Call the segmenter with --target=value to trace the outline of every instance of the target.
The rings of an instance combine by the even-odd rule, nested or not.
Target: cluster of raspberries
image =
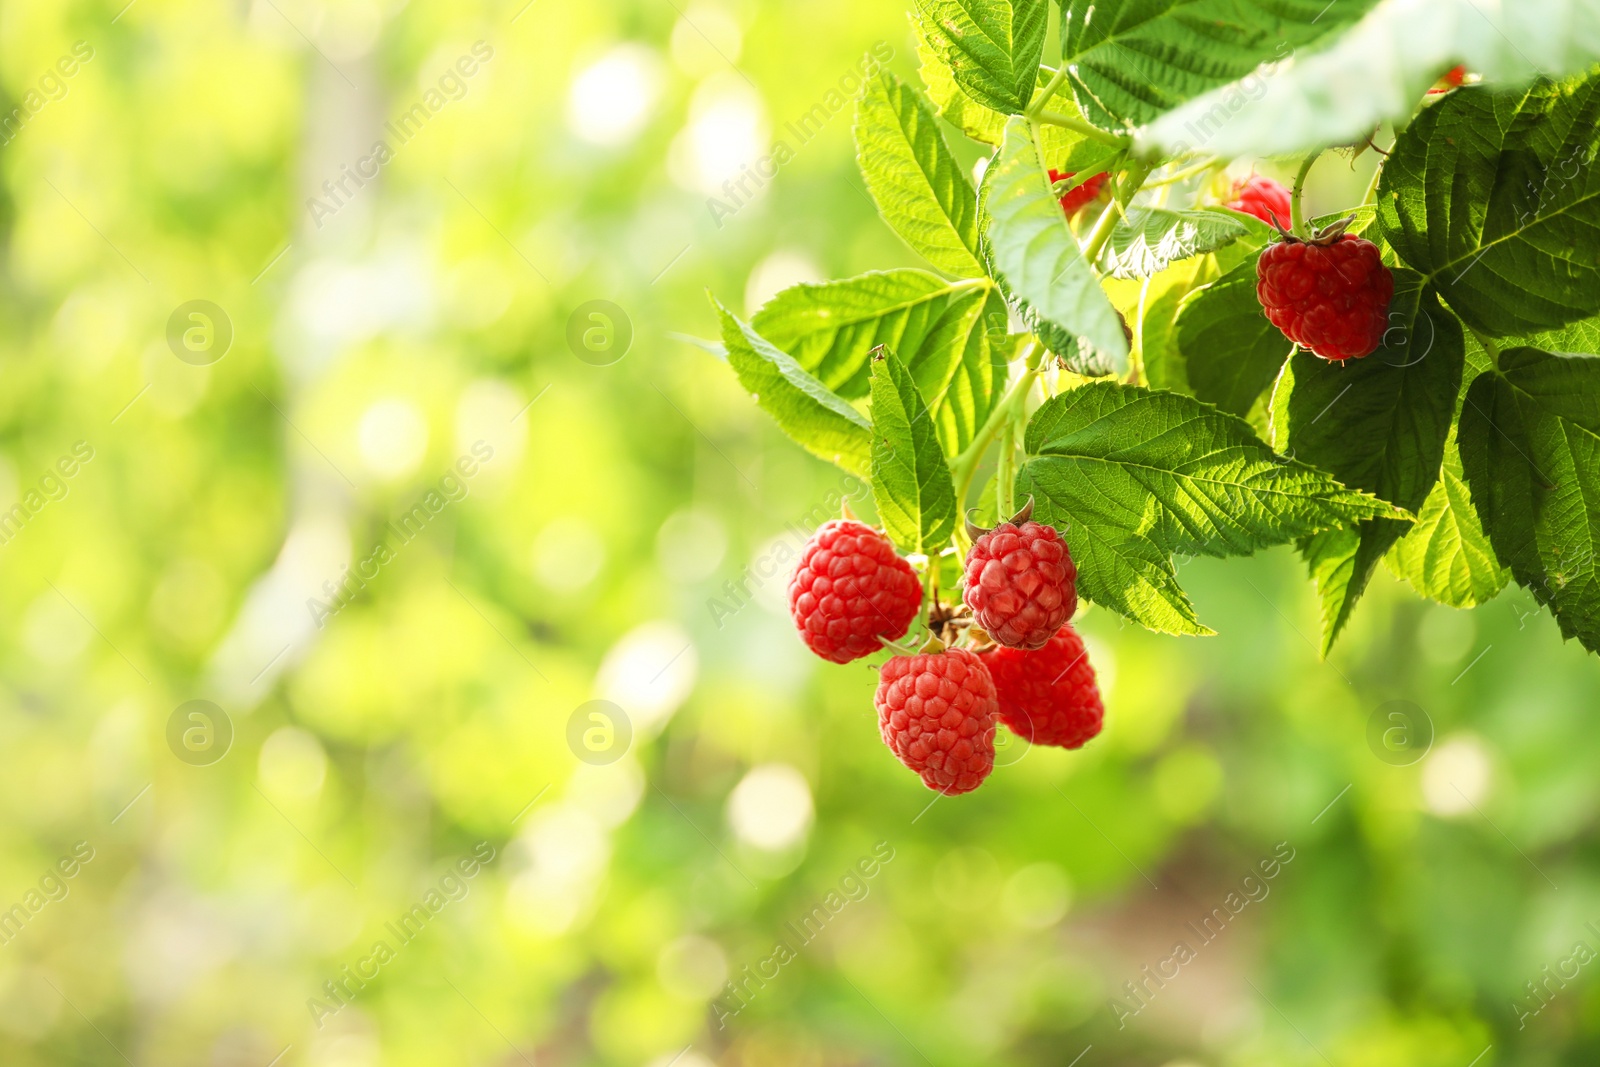
[[[932,790],[953,795],[975,790],[993,771],[997,723],[1033,744],[1078,748],[1099,733],[1104,713],[1100,694],[1083,642],[1069,622],[1077,606],[1076,571],[1065,542],[1053,527],[1027,520],[1025,514],[977,536],[965,562],[964,595],[966,647],[947,647],[935,637],[919,654],[894,654],[881,668],[875,700],[881,737],[891,752]],[[838,664],[859,659],[906,635],[922,608],[922,585],[915,571],[880,531],[848,518],[825,523],[806,544],[789,588],[790,613],[803,640],[818,656]]]
[[[895,654],[882,666],[875,700],[881,737],[892,753],[931,789],[950,795],[976,789],[993,771],[997,723],[1030,743],[1077,749],[1100,732],[1105,711],[1084,643],[1069,623],[1077,606],[1076,571],[1066,543],[1053,527],[1029,520],[1031,505],[993,530],[969,529],[975,537],[963,570],[963,618],[935,606],[929,629],[963,629],[962,646],[948,646],[936,636],[917,654]],[[1290,340],[1330,362],[1367,357],[1382,345],[1395,283],[1375,244],[1345,232],[1349,220],[1324,228],[1305,240],[1287,231],[1293,208],[1289,189],[1258,174],[1236,184],[1227,207],[1260,218],[1279,232],[1257,261],[1258,294],[1265,316]],[[923,588],[916,572],[882,533],[852,519],[824,523],[806,545],[789,588],[790,613],[803,640],[818,656],[841,665],[862,658],[905,636],[922,609]],[[1099,173],[1060,198],[1064,213],[1073,215],[1101,196],[1109,175]],[[1458,67],[1441,79],[1440,92],[1461,85],[1465,72]],[[1052,183],[1074,175],[1050,170]]]

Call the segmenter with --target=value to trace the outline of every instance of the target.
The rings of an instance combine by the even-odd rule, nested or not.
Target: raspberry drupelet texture
[[[891,542],[877,530],[852,520],[834,520],[823,524],[806,544],[788,590],[791,615],[804,641],[819,657],[844,664],[880,650],[880,637],[893,640],[903,636],[919,612],[922,594],[920,581],[911,565],[897,555]]]
[[[979,626],[1002,646],[1034,650],[1044,646],[1077,609],[1076,570],[1066,544],[1053,527],[1030,521],[1018,526],[1007,522],[976,538],[966,560],[964,599]]]
[[[906,766],[920,775],[926,787],[951,796],[976,790],[993,769],[995,726],[998,710],[995,685],[982,661],[971,651],[955,648],[933,653],[893,657],[882,666],[875,698],[881,736],[893,754]]]
[[[1394,292],[1394,277],[1382,263],[1375,244],[1350,234],[1343,234],[1327,243],[1286,239],[1269,246],[1258,259],[1258,298],[1268,319],[1290,340],[1331,361],[1365,357],[1378,349],[1388,328],[1388,309]]]
[[[1233,199],[1225,206],[1253,216],[1270,225],[1274,224],[1288,226],[1292,210],[1290,190],[1272,179],[1259,175],[1253,175],[1235,184],[1233,191]]]
[[[1059,198],[1066,215],[1071,216],[1097,198],[1100,194],[1110,175],[1104,172],[1087,179],[1080,185]],[[1051,183],[1073,178],[1076,172],[1062,172],[1053,168],[1048,171]]]
[[[1000,721],[1011,731],[1031,743],[1076,749],[1100,733],[1105,712],[1094,672],[1082,639],[1068,624],[1062,627],[1041,650],[1028,651],[999,647],[980,653],[994,681],[998,699]]]

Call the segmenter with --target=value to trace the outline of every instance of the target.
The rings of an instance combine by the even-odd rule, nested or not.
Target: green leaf
[[[1126,372],[1128,345],[1121,320],[1083,256],[1037,155],[1026,120],[1014,117],[1007,126],[1004,144],[985,176],[985,211],[988,217],[987,242],[993,265],[1012,291],[1041,320],[1067,335],[1082,337],[1112,361],[1114,372]]]
[[[1488,5],[1481,0],[1429,0],[1374,5],[1361,21],[1334,40],[1297,52],[1293,61],[1266,72],[1253,71],[1162,116],[1138,136],[1141,153],[1203,149],[1222,158],[1301,154],[1326,145],[1358,142],[1385,121],[1404,125],[1430,85],[1457,63],[1499,86],[1525,85],[1537,75],[1560,78],[1586,71],[1600,60],[1600,0],[1516,0]],[[1340,0],[1330,15],[1346,5]]]
[[[1496,557],[1471,500],[1461,465],[1458,438],[1459,417],[1469,388],[1479,375],[1492,371],[1492,358],[1473,335],[1467,333],[1463,385],[1455,405],[1455,420],[1447,440],[1439,480],[1418,512],[1418,521],[1384,557],[1392,574],[1409,583],[1421,595],[1453,607],[1466,608],[1489,601],[1503,589],[1511,576]]]
[[[1418,512],[1417,524],[1399,540],[1386,558],[1392,570],[1420,595],[1456,608],[1469,608],[1491,601],[1506,586],[1510,573],[1500,565],[1472,503],[1453,436],[1447,446],[1439,480]]]
[[[962,130],[965,135],[977,141],[996,147],[1001,144],[1008,115],[980,105],[964,92],[956,82],[952,72],[920,32],[916,41],[921,77],[928,96],[939,116]],[[1103,170],[1108,153],[1104,142],[1058,125],[1040,125],[1039,136],[1043,153],[1049,166],[1066,173],[1082,172],[1094,164],[1093,174]],[[1067,85],[1060,84],[1048,104],[1051,111],[1073,118],[1082,117]],[[1054,71],[1047,67],[1039,67],[1038,82],[1041,88],[1052,79]],[[1035,103],[1042,94],[1037,89],[1034,94]]]
[[[869,190],[884,220],[916,251],[941,270],[962,277],[980,277],[985,273],[977,256],[976,197],[965,172],[955,160],[938,127],[937,118],[917,91],[886,70],[869,80],[857,108],[855,132],[859,165]]]
[[[1468,390],[1459,430],[1461,460],[1472,499],[1497,556],[1509,566],[1515,579],[1552,610],[1565,637],[1576,638],[1590,651],[1600,651],[1600,574],[1596,570],[1596,547],[1600,540],[1600,357],[1561,355],[1521,346],[1501,353],[1498,372],[1481,374]]]
[[[1278,456],[1241,420],[1188,397],[1109,382],[1094,382],[1051,398],[1034,415],[1026,431],[1027,461],[1017,478],[1017,499],[1031,493],[1036,499],[1036,517],[1061,529],[1079,569],[1079,591],[1089,599],[1122,613],[1157,631],[1184,634],[1208,634],[1176,580],[1172,554],[1238,555],[1366,518],[1402,514],[1383,502],[1341,486],[1329,476],[1297,460]]]
[[[904,553],[934,555],[949,542],[955,528],[957,509],[951,474],[924,400],[904,363],[889,349],[878,349],[871,362],[872,428],[871,479],[879,517],[888,535]]]
[[[1033,96],[1047,26],[1049,5],[1043,0],[916,0],[916,19],[923,38],[951,72],[955,82],[974,102],[997,112],[1020,115]]]
[[[1189,295],[1179,310],[1176,325],[1176,341],[1186,366],[1189,383],[1197,397],[1239,417],[1247,416],[1260,395],[1271,385],[1294,346],[1264,315],[1256,292],[1258,254],[1235,267],[1212,284]]]
[[[1140,207],[1131,209],[1114,227],[1099,264],[1101,270],[1117,278],[1143,278],[1156,274],[1175,262],[1217,250],[1246,236],[1250,231],[1246,223],[1233,213],[1221,210],[1180,210]]]
[[[1204,92],[1256,73],[1260,64],[1289,57],[1297,50],[1333,36],[1356,20],[1378,0],[1136,0],[1064,0],[1062,25],[1063,55],[1079,104],[1092,121],[1108,129],[1143,125]]]
[[[1523,345],[1557,353],[1600,354],[1600,318],[1592,318],[1573,323],[1555,330],[1541,332],[1518,340]]]
[[[1351,488],[1367,491],[1411,513],[1423,505],[1438,480],[1463,376],[1465,345],[1460,324],[1442,308],[1413,271],[1397,271],[1390,329],[1381,348],[1365,358],[1332,363],[1300,350],[1291,359],[1286,415],[1288,451],[1298,459],[1326,471]],[[1325,656],[1348,620],[1379,562],[1412,523],[1377,517],[1352,528],[1318,534],[1301,545],[1321,593],[1323,622],[1322,651]]]
[[[923,270],[899,269],[829,283],[797,285],[778,294],[754,316],[751,326],[777,347],[793,355],[800,366],[847,400],[868,395],[870,352],[880,344],[897,351],[928,402],[944,448],[953,455],[966,448],[1006,387],[1010,350],[991,341],[990,334],[1003,333],[1008,320],[1004,303],[990,279],[950,282]]]
[[[1177,319],[1185,299],[1217,278],[1218,270],[1215,257],[1207,255],[1181,262],[1146,280],[1141,295],[1139,318],[1140,325],[1136,339],[1144,379],[1151,388],[1192,394],[1186,363],[1178,342]]]
[[[873,441],[867,418],[807,372],[789,355],[783,352],[713,299],[721,324],[721,333],[729,362],[741,384],[789,436],[812,453],[853,473],[867,475]]]
[[[1559,86],[1544,81],[1526,92],[1495,93],[1484,89],[1459,89],[1425,111],[1399,138],[1383,172],[1378,199],[1378,230],[1406,264],[1424,273],[1458,315],[1478,331],[1495,336],[1514,336],[1565,325],[1600,313],[1600,169],[1592,165],[1600,148],[1600,76],[1578,83]]]
[[[920,75],[928,97],[939,116],[958,128],[967,136],[982,143],[998,146],[1002,137],[1007,116],[979,103],[966,93],[956,81],[953,71],[928,39],[919,20],[913,15],[912,20],[917,29],[916,42]]]

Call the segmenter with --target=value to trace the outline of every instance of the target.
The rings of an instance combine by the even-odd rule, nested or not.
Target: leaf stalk
[[[1042,110],[1033,116],[1034,121],[1070,130],[1079,133],[1088,138],[1114,147],[1125,148],[1132,142],[1128,135],[1121,135],[1102,130],[1083,120],[1057,112],[1048,110]]]
[[[958,508],[963,509],[978,465],[990,444],[1002,427],[1008,427],[1019,409],[1025,408],[1025,401],[1032,384],[1039,374],[1045,350],[1038,341],[1034,341],[1026,355],[1024,372],[1012,386],[979,430],[969,447],[958,456],[952,466]]]
[[[1324,149],[1318,149],[1303,161],[1293,185],[1291,195],[1291,224],[1294,235],[1303,240],[1310,238],[1303,203],[1303,193],[1309,172],[1323,153]]]

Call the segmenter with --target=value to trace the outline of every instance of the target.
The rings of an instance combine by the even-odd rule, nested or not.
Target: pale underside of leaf
[[[1040,162],[1026,119],[1012,118],[1007,128],[1005,143],[986,176],[986,210],[989,217],[988,242],[995,268],[1004,276],[1012,290],[1041,317],[1069,335],[1085,337],[1097,349],[1118,363],[1118,372],[1125,372],[1128,346],[1121,319],[1083,256]]]
[[[1224,158],[1297,154],[1326,145],[1356,141],[1381,124],[1408,119],[1428,88],[1457,63],[1494,84],[1521,84],[1540,74],[1559,77],[1581,72],[1600,61],[1600,0],[1385,0],[1341,36],[1316,49],[1304,49],[1290,61],[1213,90],[1160,117],[1137,135],[1139,148],[1154,151],[1203,150]]]
[[[1173,263],[1225,247],[1246,236],[1250,231],[1246,223],[1229,212],[1217,210],[1176,210],[1161,208],[1140,207],[1131,209],[1115,227],[1100,260],[1100,268],[1115,278],[1146,278],[1158,273]]]
[[[1360,17],[1376,0],[1133,0],[1110,4],[1102,0],[1065,0],[1063,23],[1063,52],[1080,105],[1091,120],[1108,128],[1143,125],[1206,92],[1253,74],[1263,63],[1283,59],[1295,50],[1327,39]]]

